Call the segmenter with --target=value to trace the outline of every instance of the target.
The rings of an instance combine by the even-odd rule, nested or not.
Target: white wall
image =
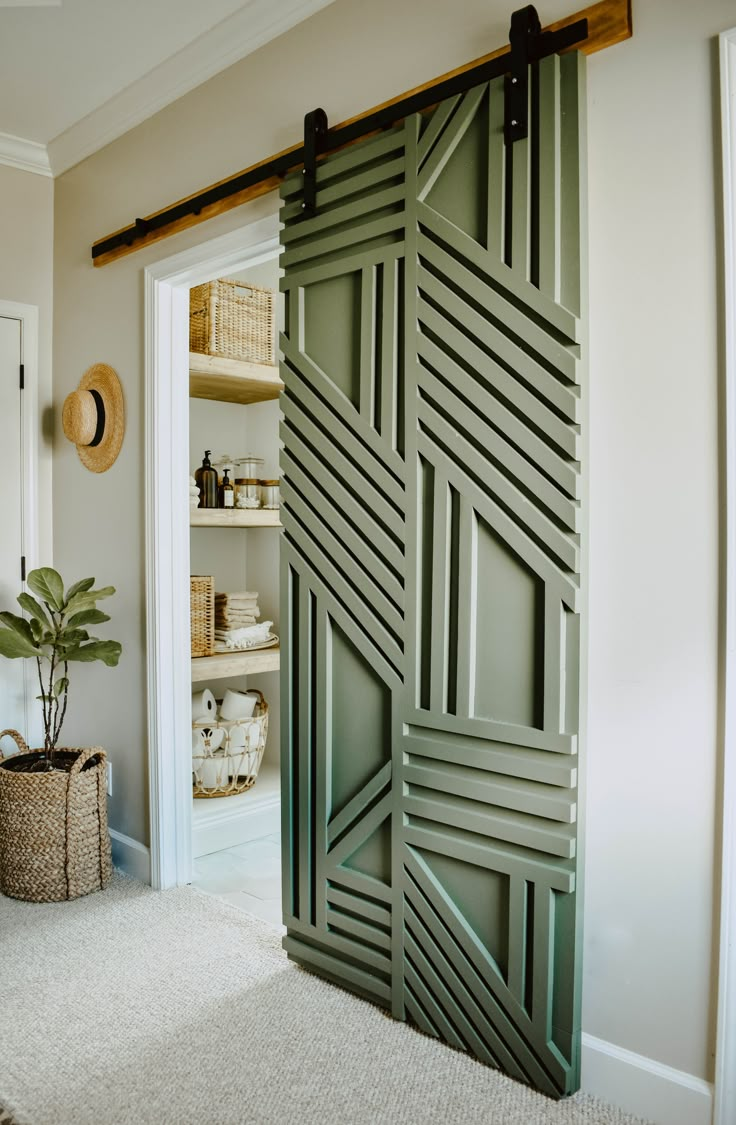
[[[635,38],[589,59],[589,117],[591,369],[590,714],[589,718],[584,1028],[593,1035],[703,1079],[712,1074],[713,1018],[714,849],[716,834],[718,565],[717,270],[714,133],[715,36],[735,19],[731,0],[641,0],[635,7]],[[112,610],[125,653],[118,671],[84,669],[91,697],[85,715],[76,710],[69,726],[107,744],[117,765],[111,824],[139,840],[147,842],[143,574],[142,268],[145,264],[234,227],[273,208],[273,199],[262,200],[96,271],[88,259],[91,241],[296,141],[305,110],[323,104],[334,123],[493,48],[506,38],[510,7],[499,0],[338,2],[182,99],[60,178],[56,193],[56,292],[55,399],[58,406],[88,364],[100,359],[118,368],[125,388],[129,421],[123,452],[110,473],[96,479],[82,469],[72,448],[63,443],[55,463],[56,553],[61,568],[77,572],[81,555],[120,591]],[[545,22],[566,14],[569,4],[554,1],[541,12]]]
[[[590,345],[590,617],[589,744],[584,1027],[591,1033],[705,1078],[712,1074],[714,865],[717,746],[718,537],[718,311],[714,134],[718,124],[716,35],[736,16],[732,3],[678,3],[636,4],[634,37],[628,44],[589,59]]]
[[[53,254],[53,182],[50,178],[0,164],[0,299],[39,307],[39,403],[40,421],[38,437],[40,521],[39,561],[48,566],[52,560],[51,503],[53,422],[51,417],[52,385],[51,365]]]

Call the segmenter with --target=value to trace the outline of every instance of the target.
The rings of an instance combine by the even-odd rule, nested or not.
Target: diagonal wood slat
[[[281,485],[288,489],[293,487],[304,503],[309,502],[309,507],[333,528],[340,541],[364,570],[367,581],[374,583],[399,610],[404,608],[404,584],[386,564],[380,554],[358,533],[353,525],[345,518],[342,507],[336,504],[331,496],[325,494],[319,487],[314,477],[308,474],[292,457],[285,456],[281,464],[285,474]]]
[[[448,163],[472,122],[484,97],[487,97],[487,86],[479,86],[463,95],[452,119],[452,127],[445,130],[433,144],[428,146],[428,153],[421,167],[417,182],[419,197],[423,201]]]
[[[391,807],[391,795],[389,793],[365,812],[359,822],[355,823],[328,852],[329,868],[332,871],[343,864],[359,847],[383,822],[388,817]]]
[[[418,217],[422,230],[430,233],[441,246],[452,246],[454,258],[468,270],[485,279],[486,284],[497,292],[501,300],[498,309],[514,307],[525,310],[526,316],[548,325],[571,343],[578,342],[580,331],[579,319],[547,296],[544,292],[521,282],[515,274],[504,263],[498,251],[494,252],[480,245],[445,217],[423,202],[418,207]],[[567,398],[559,403],[567,402],[569,407],[574,400]]]
[[[428,338],[421,338],[420,343],[422,394],[433,402],[493,458],[493,463],[503,469],[511,480],[524,488],[526,496],[532,503],[536,500],[571,531],[579,531],[579,503],[564,494],[535,463],[532,456],[525,456],[526,448],[541,451],[543,456],[550,451],[541,449],[543,443],[536,435],[517,425],[514,415],[476,383],[466,377],[465,372]],[[443,380],[438,379],[431,368],[442,372]]]
[[[328,826],[327,846],[332,848],[339,837],[359,820],[366,807],[372,804],[385,788],[390,784],[392,767],[391,762],[387,762],[378,773],[374,775],[351,801],[330,818]]]

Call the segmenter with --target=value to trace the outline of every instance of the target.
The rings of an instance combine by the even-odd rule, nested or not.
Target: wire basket
[[[217,279],[196,287],[190,291],[190,352],[267,364],[275,363],[274,310],[274,291],[229,279]]]
[[[261,765],[267,738],[269,708],[262,693],[251,689],[258,697],[252,717],[230,721],[201,719],[192,723],[193,738],[192,743],[193,795],[196,799],[232,796],[246,791],[254,785]]]

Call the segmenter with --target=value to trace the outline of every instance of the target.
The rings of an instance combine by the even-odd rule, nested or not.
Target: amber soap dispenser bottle
[[[211,451],[206,449],[202,464],[195,472],[195,480],[200,492],[198,508],[218,508],[218,478],[217,471],[213,468],[209,459]]]

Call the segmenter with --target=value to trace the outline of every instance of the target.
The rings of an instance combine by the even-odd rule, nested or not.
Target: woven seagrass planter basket
[[[107,819],[106,788],[106,754],[101,748],[57,749],[55,758],[65,769],[34,773],[25,772],[43,756],[43,751],[30,751],[18,732],[6,729],[0,736],[8,735],[16,741],[20,753],[7,758],[0,757],[0,892],[10,897],[33,902],[48,902],[72,899],[107,887],[113,874]]]

